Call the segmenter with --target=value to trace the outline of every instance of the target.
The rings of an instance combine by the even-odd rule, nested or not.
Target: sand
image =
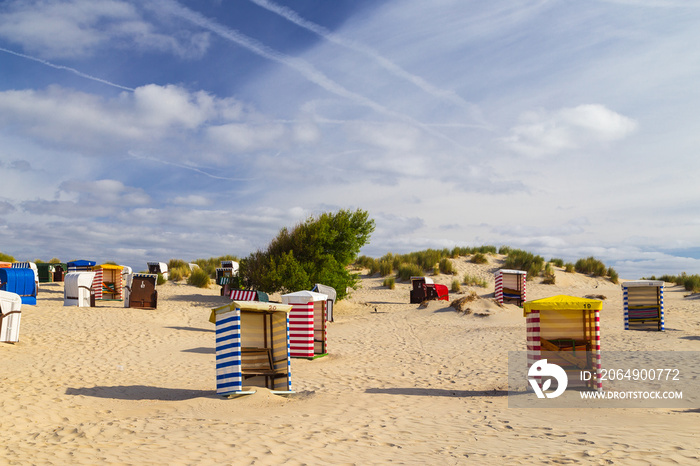
[[[463,292],[476,291],[479,296],[468,313],[457,312],[444,302],[431,302],[426,308],[409,303],[409,284],[398,282],[394,291],[382,286],[382,278],[365,276],[350,298],[335,305],[335,322],[328,324],[328,356],[314,360],[292,359],[292,385],[297,395],[281,398],[260,387],[252,396],[229,399],[215,395],[214,328],[208,321],[210,309],[227,302],[215,285],[207,290],[172,282],[159,287],[158,310],[124,309],[121,302],[99,302],[95,308],[63,307],[63,283],[41,284],[38,306],[23,306],[19,343],[0,344],[3,378],[0,394],[0,464],[383,464],[390,463],[413,464],[696,464],[700,456],[700,409],[621,408],[615,409],[517,409],[508,407],[508,351],[525,351],[525,321],[520,308],[510,305],[499,307],[493,301],[493,272],[502,266],[498,255],[484,265],[473,265],[464,258],[454,260],[460,277],[466,272],[489,280],[489,289],[463,287]],[[601,326],[603,350],[636,350],[643,340],[645,350],[700,351],[700,300],[669,284],[665,287],[666,332],[624,332],[621,288],[607,281],[558,271],[556,286],[528,282],[528,300],[562,294],[577,296],[605,295]],[[454,277],[441,275],[434,280],[449,285]]]

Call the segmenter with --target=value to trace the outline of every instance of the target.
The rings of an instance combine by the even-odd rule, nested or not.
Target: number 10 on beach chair
[[[573,381],[578,377],[571,377],[572,373],[586,371],[592,374],[591,379],[578,383],[585,384],[579,387],[602,391],[602,372],[600,354],[600,313],[603,301],[562,295],[552,297],[524,302],[523,309],[526,320],[526,340],[528,369],[539,360],[547,359],[548,363],[559,365],[569,376],[569,385],[574,387]]]
[[[255,390],[250,387],[267,387],[274,394],[291,394],[291,366],[289,340],[289,323],[288,314],[292,306],[279,303],[244,301],[234,301],[211,311],[210,321],[216,324],[216,376],[217,394],[225,396],[253,394]]]

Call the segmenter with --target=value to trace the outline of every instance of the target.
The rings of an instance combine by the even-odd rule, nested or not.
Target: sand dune
[[[461,276],[466,272],[489,279],[490,289],[472,288],[480,297],[470,314],[457,312],[444,302],[432,302],[423,308],[408,303],[409,284],[399,283],[393,291],[381,286],[382,278],[366,276],[351,298],[336,305],[336,321],[329,324],[329,356],[311,361],[292,360],[292,382],[296,395],[284,398],[259,388],[255,395],[226,400],[215,394],[214,363],[214,327],[208,321],[210,309],[226,302],[216,287],[204,290],[173,282],[160,287],[158,310],[123,309],[121,302],[99,302],[96,308],[63,307],[63,284],[42,284],[37,306],[23,306],[20,343],[0,344],[3,378],[0,400],[2,439],[0,450],[3,464],[380,464],[394,462],[409,464],[453,464],[474,463],[695,464],[700,458],[697,439],[699,410],[663,409],[508,409],[507,352],[525,350],[525,322],[520,308],[510,305],[499,307],[493,303],[493,272],[502,265],[492,257],[492,263],[478,266],[461,259],[455,262]],[[666,286],[667,332],[624,332],[621,288],[605,280],[558,272],[556,286],[528,282],[528,300],[560,294],[605,296],[601,327],[603,350],[700,350],[700,301],[678,287]],[[451,284],[452,276],[439,276],[435,282]]]

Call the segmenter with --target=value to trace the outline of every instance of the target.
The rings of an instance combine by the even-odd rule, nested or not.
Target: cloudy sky
[[[700,273],[700,47],[700,1],[620,0],[577,2],[550,0],[495,1],[443,0],[151,0],[4,0],[0,8],[0,251],[21,260],[48,259],[114,261],[143,270],[147,260],[194,259],[231,254],[243,257],[269,243],[279,230],[325,211],[361,208],[376,221],[376,231],[362,253],[372,256],[454,246],[505,245],[571,261],[593,255],[628,278],[683,272]]]

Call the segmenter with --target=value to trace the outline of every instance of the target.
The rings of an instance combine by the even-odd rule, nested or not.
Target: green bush
[[[395,278],[393,277],[388,277],[390,278],[385,278],[383,281],[383,286],[387,287],[393,290],[394,288],[395,290]]]
[[[376,259],[363,255],[358,257],[354,264],[357,267],[370,269],[376,261]]]
[[[455,247],[450,250],[446,248],[438,250],[434,249],[429,249],[400,255],[389,253],[379,259],[379,263],[387,262],[391,264],[391,271],[398,270],[401,265],[406,264],[413,264],[418,266],[425,272],[431,272],[435,269],[435,264],[445,264],[444,260],[452,258],[480,253],[484,255],[496,253],[496,247],[487,245],[478,247]],[[355,266],[369,268],[372,259],[362,255],[355,263]],[[441,273],[454,274],[454,272],[446,272],[441,269]]]
[[[383,260],[379,262],[379,273],[382,277],[390,275],[393,271],[392,263],[388,260]]]
[[[478,264],[484,264],[488,263],[488,259],[487,258],[483,253],[479,252],[475,254],[474,254],[471,259],[470,261],[473,263]]]
[[[157,276],[157,285],[162,285],[166,283],[167,281],[163,275],[162,273],[158,273]]]
[[[189,264],[182,260],[178,259],[171,259],[168,263],[169,279],[172,281],[179,281],[190,276],[191,271],[189,265]]]
[[[172,281],[179,281],[183,279],[182,269],[178,268],[173,268],[175,269],[169,269],[169,279]]]
[[[13,256],[5,254],[0,252],[0,261],[7,262],[15,262],[15,260]]]
[[[576,272],[575,271],[575,267],[573,263],[566,263],[564,266],[565,272],[570,273]]]
[[[396,275],[397,278],[402,281],[408,281],[413,276],[424,276],[424,272],[423,268],[415,264],[401,264],[398,268]]]
[[[508,253],[505,262],[505,268],[509,269],[522,270],[527,272],[527,280],[531,280],[540,274],[544,266],[544,258],[522,250],[508,248]]]
[[[374,259],[372,261],[368,263],[369,267],[366,267],[369,269],[368,273],[369,275],[373,275],[379,272],[380,270],[380,262]]]
[[[556,277],[554,269],[551,263],[547,263],[545,267],[543,275],[544,277],[543,284],[555,284],[556,282]]]
[[[488,285],[487,281],[479,277],[470,275],[471,274],[465,274],[463,279],[463,283],[466,285],[471,286],[477,286],[481,287],[486,288]]]
[[[597,277],[602,276],[606,276],[607,269],[603,262],[600,261],[591,256],[585,259],[580,259],[576,262],[575,267],[576,272],[584,274],[588,274]]]
[[[556,266],[561,268],[562,267],[564,266],[564,262],[563,259],[557,258],[553,258],[549,260],[551,261],[549,262]]]
[[[477,253],[486,254],[497,254],[497,247],[490,245],[482,245],[484,246],[472,247],[456,247],[452,249],[451,257],[455,258],[455,257],[472,255]]]
[[[461,288],[460,283],[458,279],[454,279],[452,282],[451,287],[451,291],[453,292],[457,292],[461,291]]]
[[[607,272],[607,276],[609,276],[612,283],[617,284],[619,283],[619,277],[617,272],[611,267],[610,267]]]
[[[667,275],[659,276],[659,280],[680,285],[684,287],[686,291],[690,291],[694,293],[700,292],[700,275],[688,275],[684,272],[677,276]],[[652,280],[656,279],[653,275],[651,278]]]
[[[337,299],[342,300],[347,294],[347,289],[355,287],[359,278],[357,274],[351,273],[347,266],[357,261],[360,249],[368,242],[375,225],[367,212],[358,209],[355,211],[343,210],[333,213],[324,213],[316,217],[311,217],[291,229],[283,228],[264,250],[256,251],[240,261],[239,273],[244,286],[269,293],[278,291],[308,289],[316,283],[322,283],[337,290]]]
[[[440,260],[439,265],[439,269],[440,273],[445,274],[449,274],[454,275],[456,272],[454,268],[453,263],[448,258],[444,258]]]
[[[190,275],[187,281],[188,284],[195,286],[199,288],[208,288],[211,280],[209,274],[204,270],[200,268],[196,268]]]

